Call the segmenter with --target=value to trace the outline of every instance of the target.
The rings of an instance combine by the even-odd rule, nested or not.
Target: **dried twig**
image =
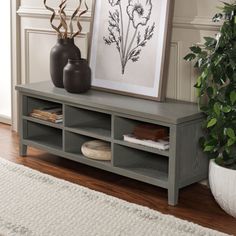
[[[80,23],[80,17],[85,14],[86,14],[88,10],[88,6],[86,0],[85,1],[85,7],[86,9],[81,12],[78,17],[77,22],[78,31],[72,35],[72,38],[76,37],[78,35],[80,35],[78,34],[82,31],[82,27]]]
[[[56,14],[54,9],[48,6],[47,7],[46,1],[48,0],[44,0],[44,5],[46,9],[52,12],[52,15],[50,19],[50,23],[53,29],[57,32],[59,38],[60,37],[62,36],[60,31],[59,28],[61,26],[57,27],[53,24],[54,17],[55,19]]]
[[[69,28],[70,26],[70,33],[72,39],[73,33],[73,21],[75,17],[79,11],[81,7],[82,1],[83,0],[79,0],[79,5],[72,15],[70,19]]]
[[[68,36],[68,28],[66,20],[66,14],[64,10],[65,10],[67,0],[62,0],[61,4],[59,6],[59,12],[58,10],[60,22],[62,24],[60,24],[64,29],[65,30],[64,34],[62,34],[63,39],[64,38],[67,38]]]
[[[84,0],[85,2],[85,7],[86,9],[81,12],[78,17],[77,22],[78,31],[75,34],[74,32],[73,25],[73,21],[80,10],[82,4],[82,0],[79,0],[79,5],[71,16],[69,24],[70,36],[68,34],[68,25],[66,20],[66,16],[67,17],[65,12],[66,4],[67,0],[61,0],[61,4],[59,5],[59,9],[57,13],[58,13],[60,22],[59,26],[55,26],[53,23],[54,20],[56,16],[56,11],[52,8],[47,5],[47,0],[44,0],[44,5],[46,9],[52,12],[52,14],[50,19],[50,23],[52,27],[57,33],[59,38],[69,38],[67,37],[73,38],[77,36],[82,31],[82,27],[80,23],[80,17],[85,14],[88,10],[88,6],[87,5],[86,0]],[[62,28],[64,29],[62,33]]]

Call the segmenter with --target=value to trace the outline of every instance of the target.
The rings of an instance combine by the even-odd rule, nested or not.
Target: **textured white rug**
[[[23,166],[19,165],[0,159],[0,235],[45,236],[130,236],[160,236],[164,235],[175,236],[187,235],[196,236],[216,236],[227,235],[197,225],[189,222],[178,219],[172,216],[164,215],[156,211],[109,196],[41,173]]]

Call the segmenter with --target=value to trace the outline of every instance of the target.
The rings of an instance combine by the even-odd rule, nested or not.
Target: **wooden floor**
[[[93,168],[64,159],[30,148],[28,150],[28,158],[22,158],[18,156],[18,138],[15,132],[11,132],[11,126],[0,124],[0,156],[11,161],[22,164],[31,168],[87,187],[125,200],[134,203],[140,204],[159,211],[166,214],[170,214],[180,218],[188,220],[204,226],[230,234],[236,235],[236,219],[224,213],[218,206],[214,200],[208,188],[199,184],[197,184],[187,187],[180,191],[180,197],[178,207],[170,207],[167,203],[167,192],[166,190],[110,173]]]

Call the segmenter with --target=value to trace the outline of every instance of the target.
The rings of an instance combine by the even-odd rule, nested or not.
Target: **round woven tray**
[[[111,150],[111,145],[108,143],[103,141],[97,140],[93,140],[95,141],[90,141],[83,144],[81,148],[81,151],[84,156],[91,159],[107,161],[111,160],[111,155],[112,157]]]

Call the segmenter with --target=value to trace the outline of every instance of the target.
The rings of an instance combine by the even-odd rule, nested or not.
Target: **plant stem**
[[[122,59],[122,63],[123,65],[124,50],[124,30],[123,19],[123,15],[122,10],[121,3],[119,3],[120,14],[121,20],[121,51]]]
[[[124,50],[124,54],[125,56],[127,45],[128,39],[130,26],[131,20],[129,19],[127,30],[125,42]]]
[[[124,58],[124,62],[123,63],[125,69],[126,63],[127,65],[129,53],[132,47],[134,41],[136,37],[138,30],[138,26],[135,31],[131,41],[127,50],[127,52]]]

